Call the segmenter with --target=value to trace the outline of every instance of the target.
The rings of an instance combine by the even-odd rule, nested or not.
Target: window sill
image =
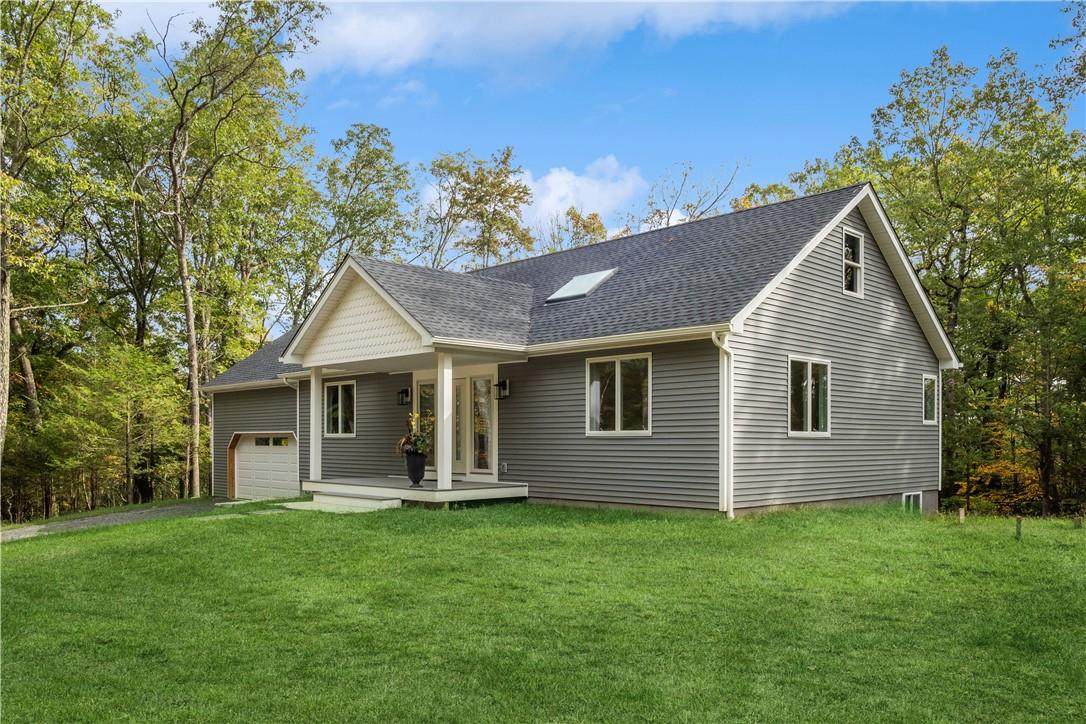
[[[788,437],[793,438],[831,438],[831,432],[817,432],[795,431],[788,431]]]
[[[855,298],[863,300],[864,296],[863,291],[855,292],[845,289],[842,290],[843,295]]]
[[[934,426],[938,424],[938,420],[924,420],[921,422],[925,425]]]
[[[353,433],[347,434],[342,433],[338,434],[333,434],[325,433],[321,436],[326,439],[347,438],[355,438],[357,434]]]
[[[586,437],[610,438],[633,437],[651,437],[651,430],[643,431],[590,431],[586,432]]]

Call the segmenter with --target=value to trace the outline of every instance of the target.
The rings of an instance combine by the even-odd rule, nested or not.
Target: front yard
[[[1015,542],[1013,520],[973,519],[962,526],[882,508],[799,511],[736,521],[709,516],[508,505],[455,511],[401,510],[355,515],[296,512],[259,516],[238,508],[218,511],[223,520],[171,519],[7,543],[2,548],[3,719],[35,722],[108,719],[229,721],[436,720],[496,721],[713,720],[1048,720],[1079,721],[1086,704],[1086,532],[1065,521],[1025,521],[1023,540]]]

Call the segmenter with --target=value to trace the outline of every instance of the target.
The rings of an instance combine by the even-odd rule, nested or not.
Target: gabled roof
[[[641,332],[727,323],[783,269],[846,205],[864,191],[865,183],[816,195],[747,210],[482,269],[467,275],[522,283],[533,288],[529,345]],[[616,272],[586,299],[547,305],[546,299],[575,275],[615,268]]]
[[[532,292],[531,287],[516,282],[410,265],[398,264],[368,257],[354,256],[354,260],[434,338],[485,341],[525,346],[527,340]]]
[[[351,266],[422,334],[424,345],[463,342],[540,353],[575,342],[649,333],[664,335],[708,328],[740,330],[745,319],[851,210],[859,208],[937,357],[948,367],[958,366],[956,355],[905,252],[870,184],[857,185],[465,273],[444,271],[360,257],[348,258],[329,287],[333,287]],[[328,299],[327,289],[306,322],[220,376],[212,384],[260,381],[301,367],[271,363],[273,356],[284,356],[306,332],[320,305]],[[576,276],[612,269],[616,271],[584,298],[548,303],[547,298]]]
[[[277,379],[279,375],[302,371],[301,365],[282,363],[279,359],[297,327],[273,340],[265,343],[265,345],[204,385],[204,389],[214,390],[219,387],[235,387]]]

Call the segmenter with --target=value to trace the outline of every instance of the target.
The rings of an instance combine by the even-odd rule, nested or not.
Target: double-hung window
[[[926,374],[922,376],[922,400],[923,420],[924,424],[937,424],[938,416],[938,389],[937,376]]]
[[[788,408],[789,424],[788,431],[790,436],[815,436],[828,437],[830,433],[830,361],[789,357],[789,403]]]
[[[586,434],[591,435],[620,435],[643,436],[651,434],[651,354],[638,354],[586,359]]]
[[[325,436],[355,436],[355,384],[353,380],[348,382],[332,382],[325,385],[325,400],[324,411],[325,427],[324,432]]]
[[[863,252],[864,244],[862,235],[857,233],[846,230],[843,235],[843,265],[842,269],[843,277],[843,291],[848,294],[859,296],[863,296]]]

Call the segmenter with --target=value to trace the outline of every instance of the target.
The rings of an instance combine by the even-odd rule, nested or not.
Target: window
[[[286,437],[282,437],[279,436],[271,438],[271,445],[279,447],[285,447],[289,446],[289,439]]]
[[[830,362],[822,360],[801,359],[789,357],[789,436],[830,436]]]
[[[256,437],[254,442],[256,446],[270,446],[270,437]]]
[[[551,303],[565,300],[576,299],[585,297],[614,274],[615,268],[576,276],[548,297],[545,303]]]
[[[355,426],[355,382],[347,382],[329,383],[325,385],[325,436],[354,436]]]
[[[902,496],[903,508],[909,512],[922,512],[922,492],[911,492],[909,493],[903,493]]]
[[[586,430],[589,435],[651,435],[651,355],[641,354],[602,359],[586,359],[587,393],[587,411]]]
[[[923,417],[924,424],[937,424],[938,414],[938,385],[936,375],[922,375]]]
[[[843,242],[843,290],[847,293],[862,297],[863,291],[863,235],[845,230]]]
[[[490,457],[492,380],[489,376],[484,378],[472,378],[472,439],[473,459],[472,466],[473,470],[482,471],[487,471],[491,470]]]

